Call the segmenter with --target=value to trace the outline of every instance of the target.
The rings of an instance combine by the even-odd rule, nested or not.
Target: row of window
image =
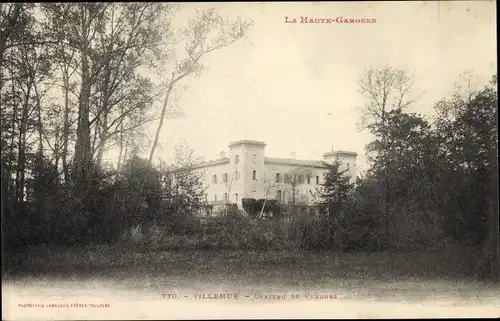
[[[311,184],[312,176],[310,175],[298,175],[292,178],[295,184],[305,184],[303,183]],[[290,182],[289,174],[285,174],[283,179],[280,173],[276,173],[275,180],[278,183],[283,182]],[[229,182],[228,172],[223,174],[222,182]],[[258,172],[255,170],[253,170],[252,177],[253,180],[258,180]],[[240,180],[240,173],[237,171],[235,171],[234,176],[234,180]],[[212,183],[218,183],[218,178],[215,173],[212,177]],[[318,186],[320,183],[320,177],[315,175],[315,181]]]
[[[235,202],[238,202],[239,196],[237,192],[236,194],[235,192],[234,197]],[[228,193],[224,193],[224,199],[225,201],[229,201]],[[216,193],[214,196],[214,201],[218,201],[218,197]]]
[[[224,173],[222,177],[222,182],[229,182],[229,178],[228,173]],[[235,171],[234,175],[234,179],[235,181],[240,179],[240,172],[236,171]],[[212,183],[218,183],[218,178],[216,174],[215,173],[212,177]],[[258,174],[256,170],[254,170],[252,176],[253,174],[253,180],[258,180]]]
[[[310,175],[299,175],[296,176],[291,178],[289,174],[285,174],[283,179],[280,173],[276,173],[275,180],[277,183],[282,182],[290,182],[291,180],[295,180],[294,184],[295,183],[299,184],[303,184],[306,182],[307,184],[311,184],[312,176]],[[320,178],[319,176],[315,176],[315,180],[317,185],[321,184],[320,183]]]
[[[285,191],[278,190],[276,193],[276,199],[279,201],[284,202],[286,199]],[[225,201],[229,201],[229,195],[228,193],[224,193],[224,197],[223,200]],[[235,192],[234,197],[234,201],[237,202],[238,202],[239,198],[239,194]],[[214,201],[218,201],[218,195],[216,194],[214,194]],[[253,191],[252,196],[254,199],[256,196],[256,191]],[[312,194],[312,192],[313,191],[309,190],[309,194]]]
[[[228,182],[229,180],[228,173],[224,173],[223,175],[222,182]],[[240,173],[237,171],[235,171],[233,180],[239,180],[240,178]],[[212,183],[218,183],[218,179],[216,174],[215,173],[212,177]]]
[[[256,163],[256,158],[257,158],[256,154],[253,154],[252,157],[252,163]],[[235,158],[235,164],[239,164],[239,155],[236,155]]]
[[[276,193],[276,198],[278,201],[285,202],[287,199],[286,195],[287,196],[292,197],[289,195],[287,195],[285,191],[278,190]],[[312,190],[308,190],[308,193],[304,195],[308,199],[310,198],[308,197],[313,195]]]

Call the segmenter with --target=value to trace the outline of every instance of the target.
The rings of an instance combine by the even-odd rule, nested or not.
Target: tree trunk
[[[107,140],[107,115],[103,115],[102,126],[102,131],[98,147],[97,155],[96,160],[96,167],[97,169],[101,169],[103,157]]]
[[[385,226],[386,232],[385,230],[386,237],[384,241],[386,247],[391,245],[391,244],[393,240],[392,234],[393,236],[394,232],[392,229],[392,219],[389,204],[389,188],[390,188],[388,179],[387,175],[387,171],[386,169],[386,174],[384,180],[384,204],[383,209],[384,213],[383,214],[385,218]]]
[[[5,227],[7,222],[5,220],[6,216],[5,200],[8,197],[7,192],[7,177],[8,177],[3,159],[0,159],[0,167],[1,172],[0,185],[1,190],[0,192],[2,196],[0,198],[0,207],[1,223],[0,221],[1,227],[1,243],[2,251],[5,255],[2,255],[2,267],[5,267],[5,263],[6,252],[4,248],[7,243],[8,239],[6,237],[6,231]],[[7,214],[7,218],[9,225],[11,224],[9,218],[11,217]],[[2,150],[3,153],[3,147]]]
[[[25,141],[26,136],[25,133],[26,127],[23,123],[20,134],[18,142],[19,146],[19,151],[17,169],[16,177],[17,179],[16,193],[17,207],[17,213],[21,215],[24,211],[24,201],[25,167],[26,160]]]
[[[66,65],[63,72],[64,86],[64,90],[65,94],[64,99],[65,99],[64,104],[64,120],[62,137],[63,139],[61,156],[63,169],[64,180],[67,184],[70,180],[69,167],[67,162],[68,150],[68,146],[70,130],[69,113],[70,106],[69,105],[69,78],[68,69]]]
[[[330,248],[332,244],[331,239],[332,241],[331,232],[331,225],[330,206],[330,202],[328,202],[327,205],[327,244],[328,248]]]
[[[264,200],[263,207],[262,205],[261,211],[259,215],[259,218],[262,218],[263,217],[263,213],[267,202],[267,194],[266,197]]]
[[[75,148],[75,152],[72,169],[72,181],[78,192],[77,197],[81,199],[87,188],[91,172],[91,154],[90,131],[89,110],[91,87],[92,87],[89,63],[88,50],[88,45],[87,43],[83,45],[82,52],[82,63],[81,70],[82,77],[81,88],[79,96],[78,126],[77,131],[77,136]]]
[[[10,200],[8,204],[9,208],[10,215],[14,215],[15,211],[15,205],[17,198],[17,183],[18,179],[16,170],[16,177],[13,183],[11,183],[12,178],[11,177],[12,172],[14,168],[15,156],[14,158],[15,152],[15,135],[11,135],[9,153],[10,156],[7,176],[8,182],[7,186],[8,190],[8,194],[11,198],[13,196],[14,201]],[[17,104],[14,104],[13,109],[13,118],[14,120],[18,119],[18,111]],[[15,96],[14,84],[12,81],[12,95]],[[15,131],[16,127],[16,122],[14,122],[12,130]]]
[[[117,163],[117,173],[121,172],[120,171],[122,158],[124,146],[123,148],[124,141],[123,138],[123,133],[120,133],[119,153]]]
[[[231,190],[234,177],[234,173],[233,173],[230,183],[228,190],[228,194],[226,199],[225,202],[226,203],[225,214],[227,217],[228,206],[227,206],[229,201],[230,195]]]
[[[58,174],[58,179],[59,177],[59,167],[60,153],[59,155],[60,149],[59,141],[60,137],[60,130],[59,126],[57,126],[55,134],[54,153],[54,165],[56,170]]]
[[[35,83],[34,89],[36,96],[37,106],[37,110],[38,118],[37,123],[38,141],[39,139],[38,146],[37,156],[38,166],[37,171],[38,171],[36,188],[35,189],[35,198],[36,206],[38,217],[42,218],[46,218],[45,201],[45,196],[43,191],[45,184],[45,179],[44,181],[45,173],[43,153],[43,132],[42,115],[41,108],[40,99],[37,88]]]
[[[22,3],[18,3],[14,5],[14,10],[13,15],[7,18],[8,22],[6,27],[5,27],[0,34],[0,67],[3,63],[3,61],[4,53],[7,48],[7,43],[8,39],[10,36],[14,28],[18,21],[19,16],[21,12],[21,9],[23,5]],[[0,89],[3,88],[1,87],[2,83],[0,83]]]
[[[120,144],[119,153],[119,154],[117,162],[117,174],[119,174],[120,173],[122,160],[124,148],[124,140],[123,125],[123,121],[120,126],[121,130],[120,131],[120,141],[119,146]]]
[[[120,171],[123,166],[123,165],[127,160],[129,145],[130,140],[131,136],[131,134],[129,134],[125,143],[124,153],[123,154],[122,161],[122,165],[120,165]]]
[[[173,85],[171,85],[168,90],[167,93],[165,101],[161,112],[160,121],[156,131],[155,136],[148,161],[150,165],[151,164],[154,156],[155,151],[157,147],[161,130],[163,124],[167,106],[171,90],[172,90]]]
[[[148,161],[150,165],[151,164],[154,156],[154,154],[158,144],[159,137],[163,123],[171,93],[176,82],[183,78],[185,76],[178,76],[176,79],[172,73],[172,80],[168,88],[162,109],[161,113],[160,120],[155,136]]]
[[[102,127],[102,131],[98,147],[98,152],[96,160],[96,169],[101,169],[103,156],[108,136],[107,137],[108,131],[108,125],[109,99],[109,91],[108,84],[109,86],[110,75],[111,71],[109,67],[109,61],[106,65],[103,84],[102,93],[103,98],[102,100],[100,118],[101,116],[100,122],[96,125]]]
[[[27,127],[29,102],[29,98],[31,94],[31,83],[29,83],[28,88],[23,106],[23,110],[19,132],[18,147],[19,151],[18,156],[18,160],[16,176],[16,191],[17,211],[18,215],[24,211],[24,194],[25,174],[26,152],[26,135]]]

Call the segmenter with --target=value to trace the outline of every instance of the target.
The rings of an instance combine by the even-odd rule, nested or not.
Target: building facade
[[[269,199],[276,199],[285,203],[290,201],[294,190],[296,201],[306,203],[313,202],[328,170],[324,163],[332,163],[336,158],[341,162],[340,171],[347,170],[346,174],[350,176],[351,184],[356,181],[356,159],[357,155],[355,152],[339,151],[324,153],[322,161],[265,157],[265,143],[261,141],[241,140],[229,144],[229,153],[221,155],[218,160],[201,163],[195,166],[193,170],[201,172],[204,181],[208,203],[216,206],[228,203],[235,203],[242,209],[242,198]]]

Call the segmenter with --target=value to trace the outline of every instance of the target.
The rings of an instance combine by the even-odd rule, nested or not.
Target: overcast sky
[[[431,114],[433,103],[448,94],[460,73],[471,68],[476,73],[479,86],[486,84],[497,70],[495,1],[428,2],[268,3],[241,3],[185,4],[177,19],[184,20],[197,8],[215,7],[223,16],[255,20],[255,24],[249,32],[248,37],[206,57],[202,62],[208,67],[200,78],[188,78],[183,84],[188,86],[178,104],[186,118],[165,121],[160,138],[161,148],[157,150],[156,157],[171,160],[173,146],[184,138],[196,152],[197,156],[212,159],[231,142],[242,139],[261,140],[267,142],[266,155],[272,157],[289,157],[293,151],[298,159],[317,159],[332,148],[358,152],[360,166],[364,161],[364,146],[372,139],[369,135],[355,130],[360,116],[358,109],[364,102],[357,92],[356,79],[365,68],[384,66],[405,67],[417,74],[416,86],[427,94],[413,109],[426,115]],[[321,18],[376,18],[376,24],[285,24],[285,16],[298,19],[302,16]]]

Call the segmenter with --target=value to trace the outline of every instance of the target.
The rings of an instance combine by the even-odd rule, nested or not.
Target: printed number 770
[[[175,299],[177,298],[177,294],[166,293],[168,294],[162,293],[164,294],[161,294],[162,299],[166,299],[164,298],[171,299]]]

